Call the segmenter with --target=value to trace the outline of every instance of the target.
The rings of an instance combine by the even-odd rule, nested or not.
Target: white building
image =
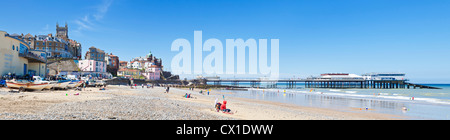
[[[161,68],[155,65],[152,65],[152,66],[145,69],[145,72],[142,73],[145,78],[151,80],[160,80]]]
[[[362,77],[366,80],[406,80],[405,75],[405,73],[366,73],[368,74],[363,74]]]
[[[89,60],[79,60],[78,63],[78,67],[79,67],[81,71],[94,72],[106,72],[106,68],[107,68],[106,62],[101,61]]]
[[[132,62],[128,62],[127,67],[128,68],[137,69],[141,69],[141,63],[138,61],[130,61]]]
[[[326,74],[322,74],[318,77],[314,77],[313,79],[317,79],[330,80],[362,80],[363,78],[364,77],[355,74],[341,73],[324,73]]]
[[[151,66],[155,66],[155,63],[154,63],[147,61],[132,61],[127,63],[127,68],[134,69],[147,69],[153,67]]]

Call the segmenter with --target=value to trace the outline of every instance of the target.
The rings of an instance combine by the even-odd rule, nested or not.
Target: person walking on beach
[[[167,93],[169,93],[169,88],[171,87],[167,87],[166,92]]]
[[[83,89],[85,92],[86,88],[86,83],[87,82],[83,81]]]

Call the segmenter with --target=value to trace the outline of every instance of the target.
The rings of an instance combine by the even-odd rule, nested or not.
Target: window
[[[36,42],[36,45],[39,45],[39,42]]]
[[[45,46],[45,42],[43,42],[43,46]]]
[[[13,44],[12,49],[13,50],[15,50],[15,46]]]

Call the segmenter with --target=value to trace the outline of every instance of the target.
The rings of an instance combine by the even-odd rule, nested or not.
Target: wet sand
[[[192,94],[197,99],[190,99],[182,98],[177,100],[186,101],[199,103],[204,104],[213,105],[216,98],[217,98],[219,102],[223,102],[223,94],[227,103],[227,107],[233,111],[237,111],[238,112],[232,115],[222,113],[218,113],[225,117],[231,117],[236,119],[251,120],[381,120],[404,119],[408,119],[403,116],[399,116],[387,114],[383,114],[356,110],[342,111],[325,108],[312,107],[308,107],[292,104],[275,102],[252,99],[233,97],[229,97],[226,95],[234,93],[226,93],[218,91],[212,90],[207,96],[204,89],[204,95],[198,95],[199,90],[191,91],[187,89],[176,89],[171,91],[178,96],[183,95],[187,92]],[[217,113],[211,109],[210,112]],[[185,93],[178,93],[183,92]]]

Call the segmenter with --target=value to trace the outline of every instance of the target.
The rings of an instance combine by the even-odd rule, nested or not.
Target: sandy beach
[[[192,91],[185,89],[170,88],[170,93],[164,93],[165,87],[145,88],[137,87],[137,89],[132,89],[126,86],[108,86],[105,91],[101,91],[97,88],[88,88],[84,91],[77,91],[71,90],[26,92],[16,93],[7,92],[11,89],[3,88],[0,89],[0,119],[5,120],[15,119],[24,120],[33,120],[37,119],[50,120],[225,120],[232,120],[236,119],[241,120],[347,120],[360,119],[364,120],[393,119],[408,119],[398,116],[374,113],[365,111],[341,111],[323,108],[307,107],[291,104],[232,97],[227,97],[228,93],[212,90],[210,95],[199,94],[199,89]],[[228,103],[226,107],[232,110],[234,114],[225,114],[214,110],[214,102],[216,98],[221,102],[223,101],[223,94]],[[185,93],[190,93],[195,98],[184,98]]]

